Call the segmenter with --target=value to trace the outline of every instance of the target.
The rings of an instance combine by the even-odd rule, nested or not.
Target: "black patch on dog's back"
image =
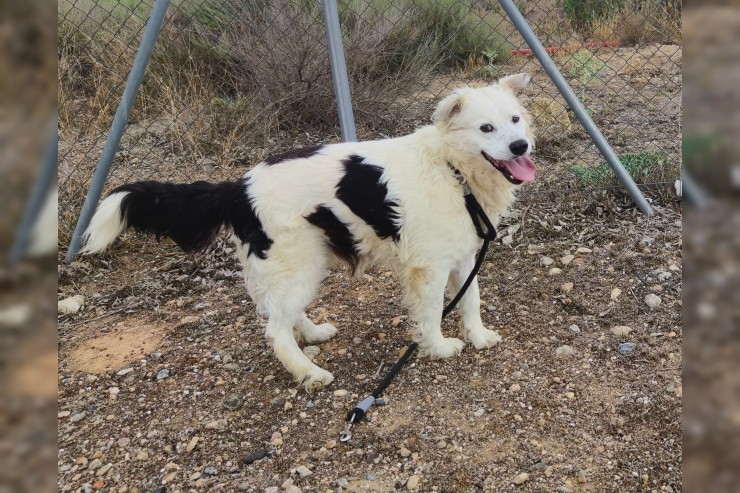
[[[163,236],[171,238],[186,252],[202,251],[213,242],[222,226],[230,226],[238,238],[249,245],[249,254],[253,253],[264,260],[272,242],[265,233],[248,196],[248,184],[242,180],[235,182],[210,183],[203,181],[187,184],[180,184],[146,181],[127,184],[114,189],[111,194],[119,192],[129,192],[121,203],[121,216],[127,227],[132,227],[139,232],[154,234],[159,238]]]
[[[308,222],[324,231],[329,246],[335,255],[347,263],[354,274],[359,261],[359,253],[357,249],[356,243],[347,225],[337,218],[333,211],[327,207],[322,205],[317,207],[316,211],[305,217]]]
[[[388,191],[386,185],[381,182],[382,168],[366,163],[362,157],[357,155],[352,155],[343,161],[345,173],[337,186],[336,197],[347,205],[352,212],[372,227],[378,236],[384,239],[390,237],[397,241],[399,237],[398,215],[393,208],[399,206],[395,202],[387,200]]]
[[[293,149],[282,153],[269,156],[264,161],[265,164],[272,165],[282,162],[297,159],[303,159],[311,157],[319,152],[324,146],[322,145],[317,145],[308,147]]]

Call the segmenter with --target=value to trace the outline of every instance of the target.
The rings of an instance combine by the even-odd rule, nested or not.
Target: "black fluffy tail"
[[[229,227],[244,242],[249,244],[249,253],[254,253],[261,258],[265,258],[271,242],[263,230],[253,208],[248,192],[248,182],[242,180],[235,182],[224,182],[215,184],[201,181],[190,184],[178,184],[147,181],[132,183],[116,188],[101,204],[86,233],[86,254],[102,250],[126,228],[131,227],[140,232],[154,234],[159,238],[170,237],[186,252],[202,250],[211,244],[222,227]]]

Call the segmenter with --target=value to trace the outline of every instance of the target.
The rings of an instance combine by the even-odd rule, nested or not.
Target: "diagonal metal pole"
[[[686,197],[687,202],[699,210],[706,210],[709,201],[705,193],[694,180],[693,178],[686,168],[682,168],[681,180],[682,188],[682,195]]]
[[[341,132],[343,142],[353,142],[357,140],[350,90],[348,80],[347,71],[336,0],[322,0],[322,7],[329,54],[335,92]]]
[[[147,23],[144,34],[127,81],[123,94],[115,115],[100,159],[96,169],[67,251],[65,261],[70,264],[79,251],[82,243],[82,235],[88,226],[101,195],[112,165],[115,155],[128,121],[129,116],[137,95],[167,11],[169,4],[169,0],[156,0]]]
[[[34,224],[51,190],[52,184],[57,173],[58,153],[58,131],[56,115],[53,121],[53,127],[52,138],[43,159],[42,166],[34,185],[16,235],[15,241],[12,247],[10,255],[10,265],[16,264],[27,250]]]
[[[553,82],[599,150],[608,164],[622,183],[640,211],[649,217],[653,215],[654,211],[639,188],[634,181],[629,173],[623,166],[616,154],[597,127],[580,101],[564,78],[527,22],[512,0],[499,0],[500,4],[516,28],[522,36]]]

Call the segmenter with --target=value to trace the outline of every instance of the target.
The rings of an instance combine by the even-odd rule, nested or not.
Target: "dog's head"
[[[535,180],[536,167],[529,155],[534,145],[534,139],[531,129],[531,117],[514,94],[528,85],[531,78],[529,74],[517,74],[502,78],[495,84],[482,88],[472,88],[468,87],[457,90],[440,102],[433,116],[433,121],[443,136],[449,157],[457,162],[462,162],[476,170],[487,170],[502,176],[511,183],[515,185]]]

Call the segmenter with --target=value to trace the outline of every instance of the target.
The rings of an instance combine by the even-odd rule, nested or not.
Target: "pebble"
[[[325,447],[328,450],[330,450],[336,447],[337,445],[337,444],[336,440],[333,440],[333,439],[326,442]]]
[[[69,297],[62,300],[58,301],[58,313],[64,315],[69,315],[76,314],[80,310],[84,303],[84,297],[81,295],[77,295],[75,296]]]
[[[163,369],[158,372],[156,376],[156,380],[159,381],[170,377],[170,370],[168,369]]]
[[[345,478],[341,478],[337,480],[337,486],[338,486],[342,488],[347,488],[349,487],[349,483],[347,479]]]
[[[659,306],[660,305],[662,300],[659,296],[652,293],[651,293],[647,295],[646,295],[644,300],[647,305],[651,308],[655,308]]]
[[[622,294],[622,290],[619,288],[615,288],[611,290],[610,298],[612,301],[616,301],[620,296]]]
[[[564,345],[557,348],[556,348],[555,352],[555,356],[559,358],[572,356],[576,353],[575,352],[571,347],[567,345]]]
[[[387,400],[383,398],[380,398],[376,400],[374,404],[376,406],[382,406],[380,407],[387,405]]]
[[[551,265],[555,261],[551,258],[546,256],[544,256],[540,258],[540,264],[546,267]]]
[[[300,476],[301,477],[306,477],[312,474],[313,474],[313,472],[305,466],[302,465],[294,469],[292,472]]]
[[[474,416],[479,418],[482,417],[485,412],[485,410],[481,408],[481,409],[476,410],[473,414],[474,414]]]
[[[96,473],[96,476],[102,476],[106,474],[113,466],[112,462],[107,464],[99,468]]]
[[[302,493],[302,490],[297,486],[292,484],[290,485],[289,485],[283,489],[284,493]]]
[[[406,458],[410,456],[411,455],[411,451],[408,449],[404,447],[399,450],[399,454],[402,455],[400,456]]]
[[[420,477],[416,475],[412,475],[408,480],[406,484],[407,491],[408,490],[412,490],[416,489],[419,485],[420,481]]]
[[[315,403],[311,401],[307,401],[305,405],[307,406],[305,407],[310,409],[315,407]]]
[[[529,474],[527,473],[520,473],[514,478],[513,482],[517,485],[521,485],[526,482],[529,478]]]
[[[238,483],[237,488],[237,489],[241,491],[245,491],[249,489],[251,487],[250,483],[244,482]]]
[[[580,329],[578,325],[574,324],[570,326],[569,329],[571,332],[576,334],[580,333]]]
[[[565,255],[567,256],[563,256],[560,260],[563,265],[567,265],[571,263],[574,260],[575,256],[573,255]]]
[[[279,493],[279,487],[275,486],[273,486],[265,488],[264,493]]]
[[[128,375],[128,374],[133,372],[134,370],[134,369],[130,367],[121,370],[116,373],[118,377],[119,376],[123,376]]]
[[[195,323],[200,321],[200,316],[191,315],[189,316],[185,316],[180,319],[180,323],[181,325]]]
[[[268,456],[269,452],[265,449],[260,449],[251,453],[242,459],[242,462],[247,465],[251,464]]]
[[[232,395],[226,398],[223,402],[223,406],[228,409],[233,411],[237,410],[242,407],[243,403],[243,399],[237,396]]]
[[[437,443],[437,448],[442,449],[446,448],[447,445],[445,441],[443,440]]]
[[[275,432],[272,434],[271,441],[271,445],[275,446],[279,446],[283,445],[283,441],[282,434],[281,432]]]
[[[621,354],[628,354],[632,353],[635,349],[636,348],[636,344],[631,342],[627,342],[619,345],[618,350]]]
[[[218,474],[218,470],[214,467],[213,466],[209,466],[205,468],[203,472],[207,475],[210,476],[214,476]]]
[[[572,291],[574,287],[574,283],[570,282],[568,282],[563,284],[562,284],[560,288],[563,293],[568,293]]]
[[[303,353],[310,359],[314,358],[320,354],[321,350],[319,346],[311,345],[307,346],[303,349]]]
[[[376,481],[378,478],[377,474],[373,472],[370,472],[365,475],[365,479],[368,481]]]
[[[519,384],[515,383],[509,387],[509,391],[512,392],[517,392],[521,390],[521,386]]]
[[[345,397],[348,393],[349,392],[345,389],[339,389],[334,391],[334,396],[337,397]]]
[[[611,331],[615,336],[622,337],[627,336],[632,330],[632,328],[628,326],[616,326],[611,329]]]
[[[580,247],[577,249],[577,253],[592,253],[592,249],[585,247]]]
[[[559,275],[562,273],[562,269],[557,267],[553,267],[555,268],[551,268],[548,273],[550,276],[554,276]]]
[[[70,422],[75,423],[80,421],[86,417],[86,413],[87,412],[83,411],[79,413],[77,413],[72,415],[69,419]]]
[[[187,445],[186,448],[186,452],[191,452],[195,448],[197,444],[201,437],[195,436],[190,441]]]

